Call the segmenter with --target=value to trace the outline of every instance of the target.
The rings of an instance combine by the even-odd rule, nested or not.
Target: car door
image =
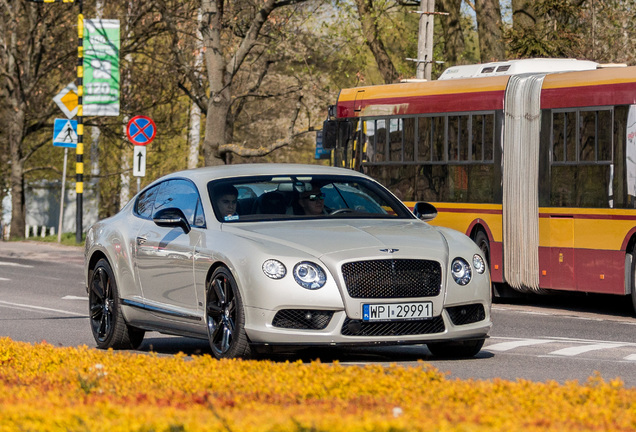
[[[145,303],[153,312],[166,318],[181,320],[197,320],[201,317],[197,316],[198,301],[194,282],[194,257],[195,249],[200,242],[205,226],[205,222],[200,197],[195,186],[190,181],[183,179],[173,179],[160,184],[154,203],[153,214],[164,208],[178,208],[183,212],[192,229],[187,233],[180,227],[160,227],[151,220],[147,221],[138,232],[136,240],[136,268]]]

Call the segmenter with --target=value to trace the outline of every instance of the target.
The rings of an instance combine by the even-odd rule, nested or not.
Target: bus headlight
[[[457,284],[463,286],[469,283],[472,277],[472,272],[470,266],[464,259],[460,258],[455,258],[451,265],[451,271],[453,278]]]

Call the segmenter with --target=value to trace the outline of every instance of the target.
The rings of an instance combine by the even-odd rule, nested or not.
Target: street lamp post
[[[76,243],[82,243],[83,225],[83,174],[84,170],[83,155],[84,152],[83,139],[84,132],[83,127],[83,72],[83,37],[84,29],[83,6],[83,0],[27,0],[36,3],[77,3],[79,7],[78,20],[78,43],[77,78],[78,100],[77,123],[77,130],[78,140],[76,150]]]

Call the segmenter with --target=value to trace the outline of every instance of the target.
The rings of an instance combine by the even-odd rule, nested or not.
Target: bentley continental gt
[[[202,168],[168,174],[145,187],[115,216],[99,221],[88,229],[85,250],[85,279],[89,300],[90,326],[98,348],[136,349],[148,331],[206,339],[215,358],[247,358],[262,350],[328,346],[426,345],[433,355],[449,357],[472,357],[480,351],[491,327],[491,286],[486,260],[479,248],[463,233],[426,223],[437,215],[433,205],[421,202],[411,210],[387,189],[366,175],[347,169],[322,166],[286,164],[249,164]]]

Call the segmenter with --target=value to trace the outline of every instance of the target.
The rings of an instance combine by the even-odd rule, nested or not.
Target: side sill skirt
[[[125,299],[121,299],[120,303],[123,305],[132,307],[168,316],[173,317],[195,321],[202,321],[201,317],[194,315],[184,313],[166,309],[158,307],[145,304],[137,301]]]

